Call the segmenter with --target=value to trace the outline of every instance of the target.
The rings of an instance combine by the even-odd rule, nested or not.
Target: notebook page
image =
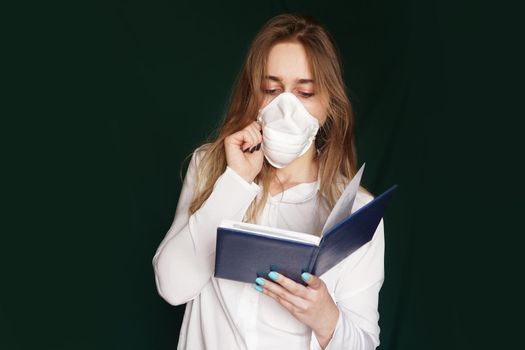
[[[359,170],[347,186],[338,200],[335,205],[327,219],[323,228],[322,231],[323,234],[339,222],[350,215],[353,205],[360,183],[363,172],[364,170],[365,164],[364,162]]]
[[[321,238],[317,236],[305,233],[281,229],[267,226],[248,223],[245,223],[228,220],[221,220],[219,227],[230,228],[242,231],[249,233],[252,233],[270,237],[275,237],[282,238],[298,242],[314,244],[319,245]]]

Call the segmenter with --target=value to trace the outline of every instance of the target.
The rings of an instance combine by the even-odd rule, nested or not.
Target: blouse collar
[[[273,196],[269,194],[268,198],[271,203],[284,203],[295,204],[305,202],[315,197],[317,193],[320,186],[319,180],[314,181],[316,182],[303,183],[293,186]]]

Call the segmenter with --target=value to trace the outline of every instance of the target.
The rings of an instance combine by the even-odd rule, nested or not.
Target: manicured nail
[[[262,293],[263,291],[262,287],[258,286],[260,285],[255,285],[255,288],[257,291]]]
[[[250,150],[250,153],[253,153],[255,151],[256,147],[255,145],[254,148],[253,146]]]
[[[305,272],[301,274],[301,276],[304,281],[308,281],[310,278],[310,274],[306,272]]]
[[[265,282],[262,278],[258,277],[255,281],[256,283],[262,286],[262,284],[263,286]]]
[[[256,151],[258,151],[261,147],[261,143],[259,143],[256,147]]]
[[[271,271],[268,275],[271,279],[275,281],[275,279],[276,281],[278,277],[278,273],[274,271]]]

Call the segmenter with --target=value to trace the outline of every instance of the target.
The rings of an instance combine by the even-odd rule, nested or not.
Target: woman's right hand
[[[224,141],[227,165],[235,171],[248,182],[251,183],[259,173],[262,167],[263,161],[263,153],[261,149],[262,136],[261,133],[262,127],[256,120],[243,129],[233,134],[226,137]]]

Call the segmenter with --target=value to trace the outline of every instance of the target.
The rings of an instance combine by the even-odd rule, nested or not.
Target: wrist
[[[332,338],[340,315],[340,311],[338,307],[334,305],[335,306],[334,311],[330,316],[329,319],[322,323],[323,326],[319,328],[313,330],[314,334],[322,348],[324,349],[328,344]]]
[[[240,171],[230,166],[227,167],[229,167],[239,176],[244,179],[247,183],[251,184],[255,178],[256,177],[251,175]]]
[[[255,178],[254,176],[244,174],[240,173],[238,173],[240,177],[242,177],[248,184],[252,184]]]
[[[318,342],[323,349],[327,346],[331,339],[333,335],[333,329],[332,331],[329,335],[328,333],[324,334],[314,331],[315,336]]]
[[[242,178],[250,184],[253,183],[253,182],[255,178],[255,177],[247,175],[245,176],[246,175],[241,175]]]
[[[227,165],[228,168],[232,171],[239,177],[241,178],[249,184],[252,184],[254,179],[255,179],[255,176],[252,176],[244,173],[238,170],[231,166]]]

